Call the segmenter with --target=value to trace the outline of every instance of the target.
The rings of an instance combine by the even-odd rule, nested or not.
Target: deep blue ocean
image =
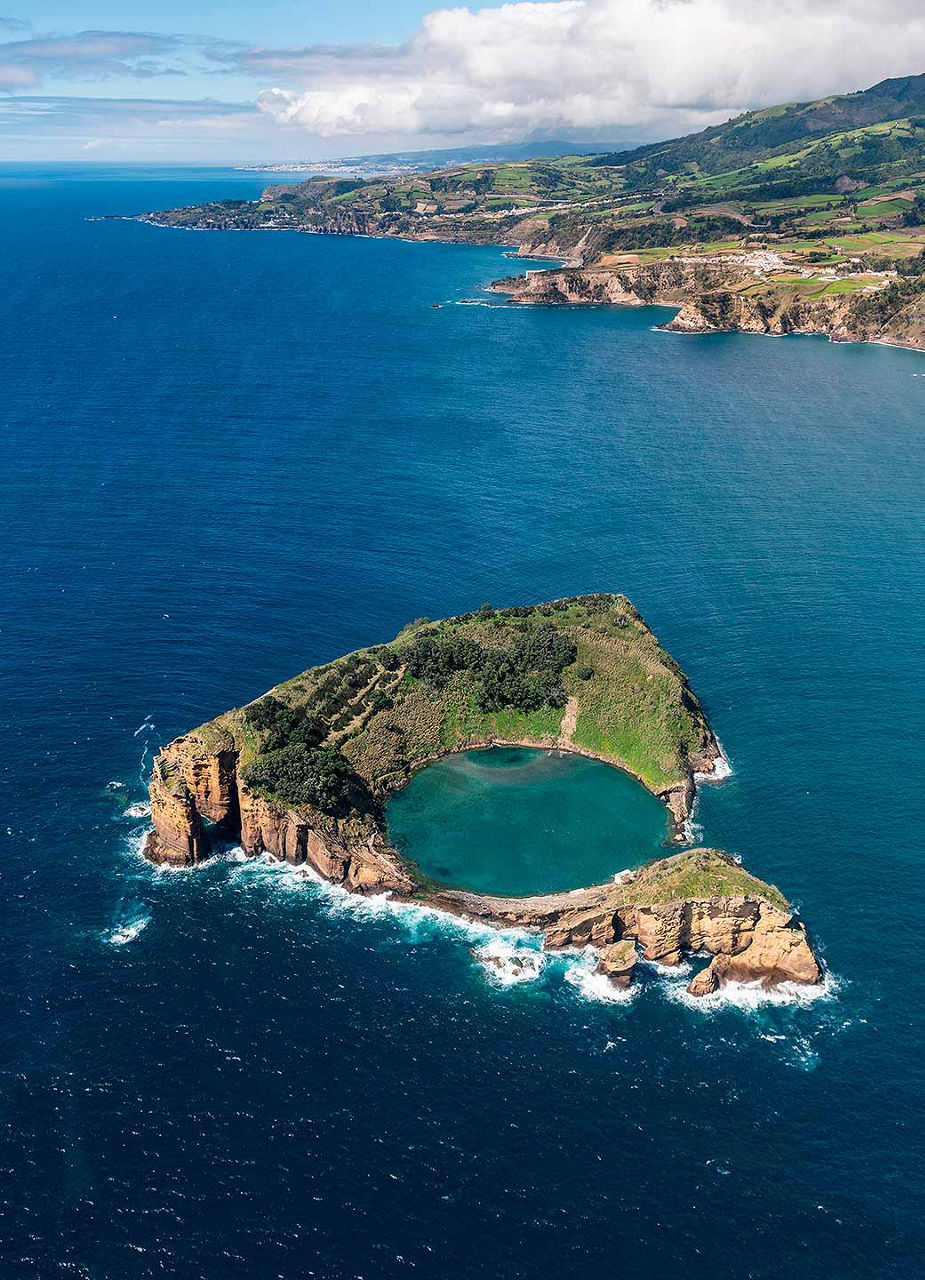
[[[922,818],[925,598],[925,354],[799,338],[664,335],[659,310],[515,309],[480,291],[511,267],[498,249],[270,234],[178,232],[93,217],[258,192],[264,178],[218,170],[18,169],[0,171],[0,430],[2,437],[0,1004],[0,1276],[362,1280],[560,1277],[921,1277],[925,1242],[923,1095],[925,868]],[[805,1004],[686,1003],[682,983],[651,970],[632,999],[611,1002],[558,968],[517,987],[493,984],[460,926],[355,900],[230,854],[193,873],[157,872],[138,857],[145,772],[159,743],[309,665],[390,637],[409,619],[597,590],[626,591],[689,675],[735,768],[725,786],[705,790],[696,816],[701,840],[729,848],[798,903],[830,970],[827,996]]]

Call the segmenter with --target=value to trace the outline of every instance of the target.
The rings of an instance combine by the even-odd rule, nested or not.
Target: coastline
[[[667,322],[652,327],[654,331],[696,336],[718,333],[738,333],[772,337],[821,336],[834,343],[890,345],[913,351],[925,351],[925,321],[899,313],[880,327],[857,319],[856,293],[795,299],[784,291],[777,293],[771,281],[763,293],[755,294],[752,269],[747,260],[733,263],[707,257],[701,260],[681,255],[618,270],[595,265],[553,269],[493,281],[490,290],[506,297],[513,306],[655,306],[675,312]],[[915,339],[889,336],[890,323],[907,322],[916,334]]]
[[[834,342],[893,346],[910,351],[925,351],[925,319],[913,305],[911,318],[901,308],[881,325],[857,319],[856,292],[829,297],[795,298],[768,279],[765,294],[752,297],[749,291],[758,272],[751,259],[764,261],[764,252],[693,256],[696,245],[687,245],[683,252],[651,262],[640,262],[619,268],[586,261],[570,247],[545,238],[528,222],[519,228],[537,237],[519,241],[508,234],[486,234],[483,222],[477,235],[452,234],[444,225],[411,234],[405,225],[400,230],[384,229],[372,218],[348,221],[333,219],[287,225],[238,225],[167,216],[168,210],[158,214],[110,215],[115,220],[135,221],[166,230],[292,231],[305,234],[501,248],[508,260],[548,261],[557,265],[491,281],[487,290],[503,295],[511,305],[658,306],[675,312],[669,322],[653,327],[661,331],[702,336],[714,333],[754,333],[769,336],[823,336]],[[889,327],[896,322],[915,332],[915,337],[890,335]],[[197,213],[180,209],[177,214]]]
[[[522,930],[540,939],[542,952],[590,949],[597,959],[592,971],[619,992],[630,988],[639,959],[681,974],[690,957],[706,953],[710,962],[687,982],[686,993],[697,998],[714,994],[727,984],[756,985],[768,993],[793,985],[811,990],[821,987],[825,976],[805,929],[779,891],[743,871],[740,860],[718,849],[699,847],[664,856],[604,883],[555,893],[512,897],[476,893],[431,882],[389,842],[385,828],[353,841],[315,826],[290,838],[299,815],[275,812],[277,841],[272,841],[263,825],[256,841],[245,825],[224,833],[241,846],[246,860],[262,857],[280,865],[287,864],[359,898],[387,898],[399,906],[422,907],[499,931]],[[156,827],[147,836],[143,856],[156,863]],[[242,813],[249,812],[254,799],[238,781]],[[195,870],[196,863],[179,866],[169,860],[170,869]],[[208,861],[214,853],[211,845],[202,860]],[[692,896],[687,885],[702,885]]]

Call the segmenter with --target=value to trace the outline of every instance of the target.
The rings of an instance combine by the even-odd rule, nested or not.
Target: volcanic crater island
[[[437,882],[401,853],[390,840],[385,802],[423,766],[454,753],[503,745],[576,753],[624,770],[665,803],[667,841],[683,845],[699,781],[717,779],[728,770],[722,751],[684,674],[625,596],[603,593],[503,609],[490,607],[439,621],[418,619],[387,644],[372,646],[305,671],[241,708],[232,710],[171,741],[156,757],[150,787],[152,823],[145,852],[153,862],[192,867],[227,843],[239,843],[245,853],[297,865],[351,892],[421,904],[493,926],[540,932],[545,949],[595,948],[599,969],[617,988],[631,985],[638,957],[672,968],[691,955],[707,959],[687,988],[694,995],[710,995],[728,982],[819,985],[824,974],[806,932],[779,890],[751,875],[728,853],[712,848],[682,848],[601,883],[562,892],[512,898],[477,893]]]

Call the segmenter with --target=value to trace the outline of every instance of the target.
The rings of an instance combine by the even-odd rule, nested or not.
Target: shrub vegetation
[[[250,705],[202,728],[239,748],[241,777],[254,789],[290,807],[304,807],[335,818],[364,820],[379,811],[387,791],[404,782],[414,766],[429,758],[474,744],[505,740],[554,747],[560,740],[565,703],[571,696],[577,703],[573,743],[632,770],[656,793],[684,779],[687,757],[709,738],[703,716],[680,671],[625,597],[599,593],[534,605],[481,609],[437,622],[422,620],[404,629],[395,641],[353,654],[300,674]]]

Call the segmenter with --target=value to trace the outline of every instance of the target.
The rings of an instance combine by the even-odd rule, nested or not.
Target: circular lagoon
[[[573,754],[518,748],[490,748],[452,755],[423,769],[388,802],[388,831],[395,846],[427,876],[442,883],[482,893],[518,896],[571,889],[608,880],[623,869],[633,868],[663,852],[667,818],[665,806],[631,776],[611,766]]]

